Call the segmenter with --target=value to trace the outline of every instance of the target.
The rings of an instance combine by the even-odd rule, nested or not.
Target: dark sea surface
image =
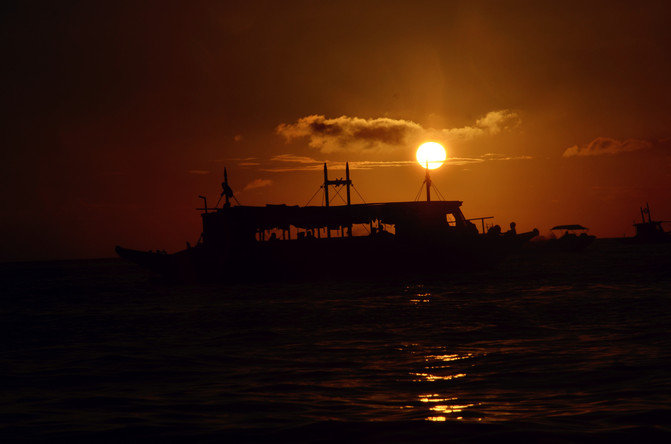
[[[174,439],[223,442],[345,442],[476,442],[510,440],[526,442],[610,442],[615,441],[670,442],[671,431],[671,245],[630,245],[602,240],[581,254],[539,254],[531,251],[511,258],[494,269],[436,276],[390,276],[384,280],[347,279],[347,264],[343,264],[343,280],[265,283],[188,285],[165,282],[119,260],[102,260],[0,264],[2,345],[1,356],[0,438],[4,441],[34,440],[55,441],[153,441]]]

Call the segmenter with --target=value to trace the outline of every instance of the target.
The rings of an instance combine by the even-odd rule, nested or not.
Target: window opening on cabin
[[[305,239],[320,239],[329,237],[327,231],[327,227],[303,228],[290,225],[287,229],[277,228],[258,228],[255,234],[255,241],[260,242]],[[370,236],[371,234],[382,233],[396,235],[396,226],[393,224],[386,224],[378,220],[367,223],[352,224],[352,237],[359,237]],[[349,237],[348,232],[348,227],[343,224],[342,228],[339,226],[330,230],[330,238],[336,238]]]

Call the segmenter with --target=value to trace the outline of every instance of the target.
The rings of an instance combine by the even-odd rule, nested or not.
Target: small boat
[[[198,243],[174,254],[140,251],[116,246],[118,256],[160,274],[180,280],[259,280],[281,278],[339,277],[344,275],[373,276],[392,276],[401,273],[428,272],[441,274],[469,268],[490,266],[498,262],[536,235],[539,231],[517,234],[513,223],[509,232],[501,233],[501,229],[484,232],[484,218],[466,219],[461,210],[462,201],[431,200],[431,180],[427,169],[426,180],[426,201],[351,204],[350,190],[353,186],[347,164],[345,179],[329,179],[327,167],[324,163],[323,206],[305,206],[275,205],[257,206],[233,205],[231,201],[237,202],[225,171],[220,200],[225,199],[222,205],[208,208],[206,199],[201,213],[203,229]],[[345,190],[344,205],[331,206],[329,187],[335,187],[335,197]],[[482,220],[482,234],[476,226],[474,220]]]
[[[637,243],[665,243],[671,241],[671,233],[664,230],[662,224],[671,222],[667,220],[654,221],[651,217],[649,204],[646,203],[646,207],[640,207],[642,222],[632,224],[635,228],[636,233],[633,238],[625,238],[625,241]]]
[[[595,241],[596,236],[587,234],[588,228],[578,224],[569,224],[565,225],[558,225],[551,228],[553,236],[549,238],[540,238],[532,243],[538,248],[550,251],[577,252],[582,251]],[[559,236],[554,235],[554,232],[564,232]]]

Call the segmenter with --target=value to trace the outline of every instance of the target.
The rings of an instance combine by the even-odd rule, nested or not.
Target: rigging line
[[[339,196],[340,192],[342,191],[343,187],[339,186],[336,187],[337,191],[336,195],[333,196],[330,200],[331,203],[335,198],[335,197]],[[346,203],[342,197],[341,195],[341,200]]]
[[[442,200],[446,200],[442,194],[436,186],[432,184],[433,189],[434,189]]]
[[[238,206],[242,206],[236,197],[233,195],[232,197],[238,205]]]
[[[354,185],[353,183],[352,186],[357,194],[360,198],[365,205],[366,203],[366,202],[362,196]]]
[[[423,185],[421,185],[419,190],[414,199],[414,201],[418,201],[419,197],[421,194],[421,192],[424,187],[424,183],[421,184]]]
[[[309,204],[321,189],[323,187],[319,187],[317,190],[309,200],[304,206],[304,207],[308,205],[309,205]]]
[[[220,196],[214,208],[216,208],[214,209],[218,208],[219,204],[220,203],[223,196],[223,194],[221,195]]]
[[[340,186],[340,190],[336,193],[336,196],[340,197],[341,201],[346,204],[347,204],[346,200],[345,199],[340,193],[345,187],[344,186]]]
[[[437,192],[440,197],[443,197],[442,193],[440,191],[437,187],[434,182],[432,182],[432,186],[435,191]]]

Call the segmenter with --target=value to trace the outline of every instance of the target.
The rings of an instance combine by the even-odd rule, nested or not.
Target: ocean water
[[[525,251],[493,269],[428,276],[390,276],[384,280],[348,279],[346,263],[340,280],[194,285],[167,283],[117,259],[104,260],[1,264],[2,294],[0,307],[2,388],[0,400],[0,436],[3,440],[106,441],[179,439],[224,442],[473,442],[513,440],[528,442],[667,441],[671,436],[671,245],[627,245],[612,241],[600,241],[581,254],[543,254]]]

